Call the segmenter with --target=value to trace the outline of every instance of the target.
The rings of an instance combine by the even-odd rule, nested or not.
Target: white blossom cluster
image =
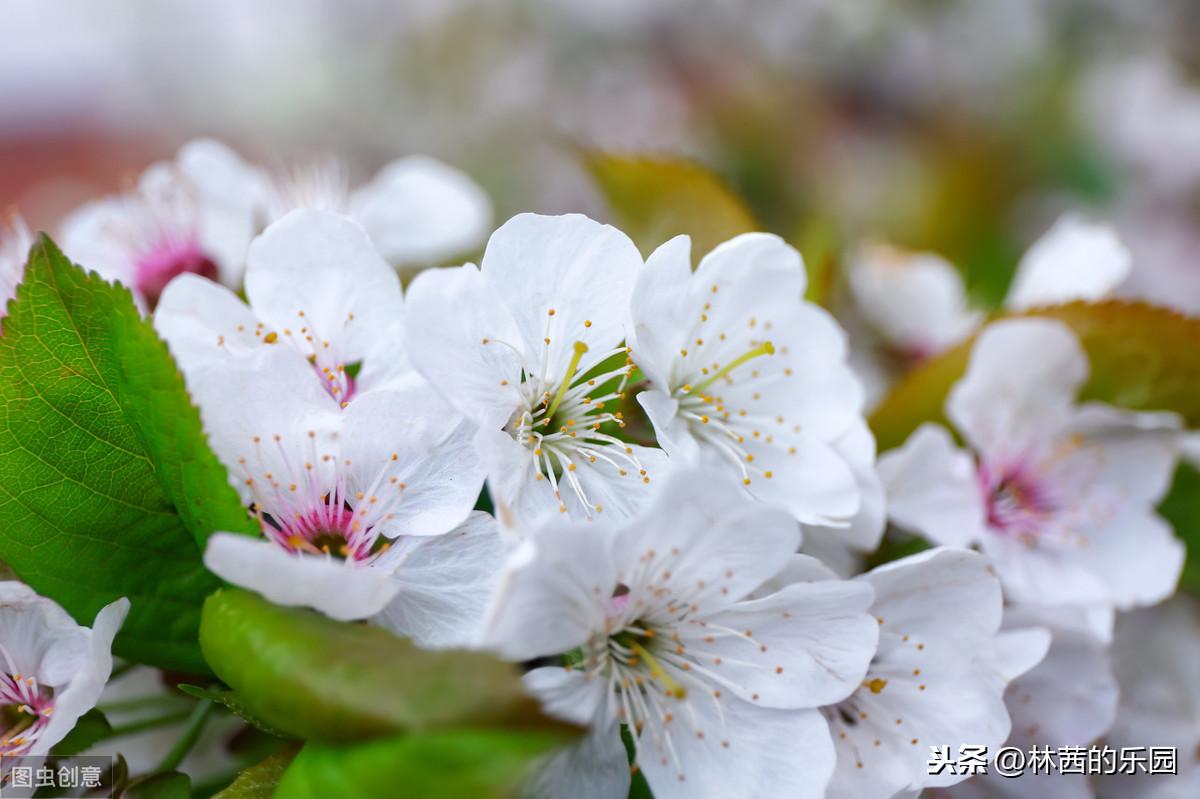
[[[830,313],[805,299],[806,269],[799,252],[774,234],[741,234],[694,260],[688,237],[674,237],[645,259],[624,232],[579,215],[516,215],[487,236],[491,212],[484,194],[462,174],[428,159],[401,160],[353,192],[331,165],[272,177],[215,142],[195,142],[122,195],[86,206],[65,223],[62,239],[69,257],[132,289],[177,361],[212,444],[262,535],[215,534],[203,558],[212,573],[281,605],[309,607],[340,621],[365,620],[429,647],[480,647],[527,666],[526,685],[550,713],[588,728],[581,742],[543,761],[527,786],[531,796],[623,797],[639,773],[656,797],[897,797],[937,788],[937,795],[1095,796],[1096,784],[1063,776],[1048,783],[928,772],[930,746],[1088,745],[1102,738],[1179,746],[1187,762],[1170,785],[1195,784],[1198,729],[1170,722],[1182,702],[1200,703],[1196,680],[1180,674],[1175,701],[1152,695],[1166,678],[1151,660],[1167,640],[1196,640],[1197,614],[1171,598],[1183,564],[1183,546],[1156,511],[1180,456],[1181,424],[1172,414],[1136,413],[1078,399],[1090,363],[1069,327],[1043,318],[1008,319],[983,328],[944,408],[951,427],[929,424],[877,460],[862,380],[887,380]],[[95,702],[111,670],[110,645],[126,603],[106,607],[90,631],[18,583],[0,583],[0,694],[23,718],[5,733],[0,753],[46,753]],[[936,258],[865,247],[851,276],[856,316],[895,358],[924,358],[974,333],[983,321],[968,309],[955,273]],[[1101,296],[1129,271],[1128,256],[1109,230],[1068,218],[1028,253],[1010,298],[1012,308]],[[867,569],[888,522],[934,547]],[[421,270],[404,289],[396,268],[430,265],[461,254],[488,238],[479,264]],[[18,282],[24,231],[2,252],[10,282]],[[1145,796],[1142,782],[1105,785],[1103,796]],[[493,513],[475,509],[484,486]]]

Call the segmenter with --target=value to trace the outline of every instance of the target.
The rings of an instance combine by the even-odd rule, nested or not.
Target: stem
[[[176,769],[198,740],[210,715],[215,708],[214,702],[209,699],[201,699],[188,716],[184,731],[156,769],[157,772],[171,771]]]
[[[167,708],[173,707],[190,709],[191,703],[183,696],[166,693],[156,693],[149,695],[118,700],[98,705],[97,709],[106,714],[111,713],[160,707]]]
[[[182,711],[163,716],[139,721],[113,727],[110,737],[115,737],[129,735],[179,722],[189,717],[189,711]]]

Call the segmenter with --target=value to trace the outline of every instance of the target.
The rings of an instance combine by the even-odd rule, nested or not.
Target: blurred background
[[[362,177],[398,155],[428,152],[468,171],[492,194],[501,220],[513,212],[582,210],[603,217],[605,208],[579,159],[579,148],[689,156],[712,168],[744,197],[762,225],[799,241],[817,222],[843,242],[869,237],[942,254],[963,271],[973,299],[987,306],[999,301],[1022,251],[1066,208],[1114,222],[1134,254],[1135,270],[1124,292],[1200,312],[1200,3],[1188,0],[513,0],[342,1],[9,0],[0,5],[0,206],[17,205],[33,226],[52,229],[61,215],[199,135],[215,136],[267,165],[299,157],[339,155]]]

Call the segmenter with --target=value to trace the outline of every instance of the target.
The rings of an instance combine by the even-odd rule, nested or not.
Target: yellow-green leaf
[[[645,255],[664,242],[680,233],[691,236],[693,257],[700,257],[718,244],[736,235],[760,229],[752,213],[740,197],[716,175],[698,163],[677,158],[613,154],[593,151],[583,153],[583,160],[616,218],[617,223],[634,241]]]

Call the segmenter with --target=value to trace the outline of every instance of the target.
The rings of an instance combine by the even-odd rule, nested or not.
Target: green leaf
[[[619,225],[647,255],[660,244],[679,234],[691,235],[693,257],[698,258],[720,243],[739,234],[761,229],[750,210],[739,196],[717,176],[699,164],[681,159],[618,155],[599,152],[584,152],[583,161],[609,205]]]
[[[249,521],[221,466],[202,437],[199,416],[167,351],[135,307],[128,291],[72,266],[50,240],[44,236],[32,249],[28,267],[0,336],[0,557],[38,592],[56,600],[82,624],[90,624],[101,607],[123,595],[132,601],[131,611],[113,647],[125,659],[181,671],[208,673],[196,641],[202,599],[221,583],[203,567],[197,543],[215,528],[244,530]]]
[[[271,799],[275,794],[276,788],[285,771],[296,756],[296,749],[291,748],[274,754],[262,761],[243,770],[229,787],[215,795],[212,799]]]
[[[518,668],[479,652],[426,651],[384,630],[360,624],[341,623],[309,610],[278,607],[248,591],[229,589],[216,592],[205,603],[200,632],[202,650],[216,674],[238,694],[247,710],[268,724],[299,738],[340,742],[382,737],[401,732],[434,730],[458,726],[560,729],[564,726],[542,716],[535,701],[524,693]]]
[[[132,781],[121,794],[122,799],[191,799],[191,786],[190,779],[187,775],[177,771],[169,771],[143,777]]]
[[[98,742],[108,737],[112,732],[112,727],[103,713],[94,708],[78,719],[75,726],[52,750],[52,755],[59,757],[66,757],[75,755],[89,748]]]
[[[1181,415],[1190,428],[1200,424],[1200,321],[1164,308],[1134,302],[1108,301],[1097,303],[1076,302],[1007,316],[1034,316],[1058,319],[1074,329],[1090,360],[1090,377],[1082,393],[1082,399],[1097,400],[1130,410],[1171,410]],[[949,390],[965,371],[973,340],[963,343],[917,367],[894,387],[869,420],[881,452],[901,444],[924,421],[944,422],[943,404]]]
[[[1185,543],[1187,555],[1179,586],[1183,589],[1200,595],[1200,470],[1185,461],[1177,469],[1172,486],[1160,506],[1159,511],[1172,525],[1176,533]]]
[[[564,742],[560,736],[544,733],[469,730],[427,734],[385,739],[354,746],[338,746],[309,743],[304,747],[283,776],[275,795],[276,799],[352,799],[401,795],[431,799],[498,799],[514,796],[522,779],[536,758]]]
[[[216,689],[181,683],[178,687],[182,692],[200,699],[207,699],[223,706],[261,731],[273,736],[281,738],[289,738],[288,734],[281,730],[272,726],[254,714],[234,691]]]

